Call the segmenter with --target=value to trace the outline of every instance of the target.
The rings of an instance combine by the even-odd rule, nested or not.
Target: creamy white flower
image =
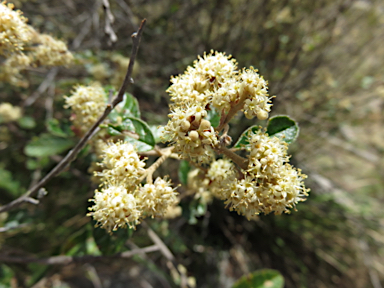
[[[137,202],[133,194],[128,193],[127,189],[121,186],[110,186],[99,191],[96,189],[94,199],[89,200],[96,204],[89,209],[93,212],[88,213],[88,216],[92,216],[97,223],[97,225],[111,233],[119,228],[123,228],[127,226],[133,229],[139,222],[139,218],[142,212],[138,209]]]

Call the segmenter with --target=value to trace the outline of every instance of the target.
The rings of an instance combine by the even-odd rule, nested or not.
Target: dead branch
[[[23,264],[32,263],[36,263],[48,265],[65,265],[73,263],[87,263],[105,260],[114,259],[125,259],[130,258],[135,255],[144,253],[148,253],[160,250],[160,247],[157,245],[152,245],[144,248],[135,249],[112,255],[96,256],[92,255],[76,256],[64,256],[66,255],[48,257],[46,258],[28,257],[18,256],[0,255],[0,262],[9,263],[18,263]]]

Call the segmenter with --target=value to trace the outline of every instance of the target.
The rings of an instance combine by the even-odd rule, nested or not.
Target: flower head
[[[177,198],[177,193],[174,188],[171,187],[171,182],[164,179],[158,177],[153,184],[146,184],[143,186],[138,188],[135,194],[142,208],[143,214],[152,218],[157,217],[163,217],[167,211],[168,207],[176,205],[178,201]]]
[[[189,159],[201,163],[207,163],[211,160],[212,152],[211,147],[217,144],[218,139],[214,130],[210,122],[206,119],[207,115],[207,111],[201,106],[192,106],[188,108],[175,108],[173,112],[168,116],[171,118],[165,128],[165,134],[169,136],[175,145],[174,151],[180,155],[184,159]]]
[[[0,124],[1,122],[5,123],[17,120],[21,117],[22,113],[21,112],[21,108],[13,105],[9,103],[1,103],[0,106]]]
[[[19,51],[23,50],[25,42],[28,42],[31,38],[31,31],[28,25],[26,24],[27,20],[26,18],[22,16],[22,12],[18,10],[14,10],[14,5],[10,3],[6,5],[6,2],[1,2],[0,5],[0,55],[6,55],[10,53]]]
[[[103,88],[98,84],[96,83],[90,86],[77,86],[73,92],[71,96],[65,96],[66,105],[65,108],[71,108],[74,114],[72,118],[75,126],[80,128],[84,134],[97,120],[101,115],[105,109],[107,96]]]
[[[94,199],[89,200],[96,204],[89,209],[93,212],[88,213],[88,216],[92,216],[97,222],[97,225],[111,233],[119,228],[123,228],[127,226],[133,229],[138,224],[141,213],[137,205],[137,201],[133,195],[133,194],[128,193],[127,189],[121,186],[110,186],[99,191],[96,189]]]
[[[139,178],[142,174],[144,172],[145,162],[141,160],[135,148],[132,144],[120,141],[116,143],[109,143],[104,147],[102,157],[102,162],[100,165],[104,168],[102,172],[96,174],[101,177],[103,181],[107,183],[111,182],[120,185],[129,189],[137,185],[139,181]]]

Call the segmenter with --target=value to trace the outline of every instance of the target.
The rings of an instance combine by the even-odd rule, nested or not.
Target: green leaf
[[[240,278],[231,288],[284,288],[284,279],[282,275],[278,271],[270,269],[262,269],[249,274]]]
[[[121,119],[128,117],[140,118],[141,116],[138,102],[136,98],[130,94],[125,92],[123,101],[116,106],[114,110],[110,113],[109,118],[110,119],[112,123],[116,123],[119,117]]]
[[[155,142],[156,144],[161,142],[164,140],[160,137],[163,137],[164,126],[158,125],[149,125],[150,130],[151,129],[153,136],[154,134]]]
[[[82,228],[78,230],[72,234],[65,240],[61,246],[61,253],[70,256],[76,256],[74,255],[80,256],[85,255],[87,251],[86,252],[86,247],[87,231],[84,226]]]
[[[189,172],[191,167],[190,166],[188,161],[183,160],[178,163],[180,163],[179,166],[178,175],[179,179],[182,184],[187,185],[188,175]]]
[[[207,121],[208,119],[211,123],[212,127],[216,128],[219,124],[220,120],[220,113],[218,113],[212,106],[210,110],[208,110],[207,117]]]
[[[198,223],[197,217],[200,217],[206,214],[207,210],[207,203],[202,201],[200,200],[202,199],[194,199],[190,202],[189,207],[189,215],[188,222],[190,225],[194,225]]]
[[[18,125],[22,128],[27,129],[31,129],[35,128],[36,124],[36,123],[33,117],[25,116],[17,120]]]
[[[139,106],[139,104],[136,98],[132,95],[128,93],[125,93],[123,102],[121,104],[117,105],[122,108],[123,112],[122,110],[124,116],[127,116],[139,118],[141,117]]]
[[[133,117],[125,117],[122,124],[120,125],[122,129],[126,131],[133,132],[138,135],[139,139],[136,139],[147,144],[151,146],[155,146],[155,138],[148,124],[140,119]]]
[[[233,147],[236,148],[240,149],[248,145],[249,144],[248,137],[249,133],[255,133],[261,128],[259,125],[255,125],[250,127],[243,132],[238,139],[238,140]]]
[[[143,152],[153,150],[154,147],[138,140],[134,138],[127,136],[125,139],[126,142],[130,143],[135,146],[137,151],[139,152]]]
[[[124,245],[128,239],[133,235],[133,229],[127,229],[123,228],[116,231],[111,235],[105,230],[98,227],[94,227],[92,232],[93,236],[98,248],[103,255],[112,255],[124,251]]]
[[[2,188],[6,190],[14,196],[16,197],[17,196],[21,195],[24,191],[24,189],[20,189],[20,184],[19,182],[14,180],[10,171],[6,170],[2,167],[0,165],[0,180],[1,178],[0,184],[0,188]]]
[[[270,118],[268,122],[267,131],[265,131],[269,134],[270,138],[274,136],[279,138],[289,144],[295,141],[299,133],[299,128],[296,122],[292,119],[287,116],[286,116],[280,115],[282,116],[277,116]]]
[[[46,124],[47,125],[47,129],[52,135],[65,138],[73,135],[73,132],[68,128],[70,127],[64,127],[64,130],[61,126],[61,124],[57,119],[53,118],[49,120],[48,120]],[[68,129],[65,129],[66,128]]]
[[[12,269],[4,264],[0,264],[0,280],[1,278],[0,288],[3,288],[10,287],[14,286],[12,279],[14,279],[14,273]]]
[[[117,136],[122,134],[121,131],[118,130],[110,124],[108,124],[107,131],[109,135],[113,136]]]
[[[58,137],[47,133],[44,133],[39,136],[32,139],[27,145],[24,149],[24,153],[28,156],[33,157],[42,157],[56,155],[61,153],[65,151],[74,146],[74,141],[70,139]]]

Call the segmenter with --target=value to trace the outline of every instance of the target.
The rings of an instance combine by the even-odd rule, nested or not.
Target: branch
[[[220,144],[214,147],[213,147],[216,152],[224,155],[230,159],[240,167],[241,169],[246,170],[247,170],[248,166],[247,159],[244,158],[235,153],[231,150]]]
[[[109,259],[123,259],[130,258],[135,255],[139,254],[152,252],[161,250],[158,245],[152,245],[144,248],[135,249],[112,255],[98,256],[89,255],[79,256],[54,256],[45,258],[27,257],[17,257],[5,255],[0,255],[0,262],[11,263],[19,263],[23,264],[32,263],[36,263],[48,265],[65,265],[73,263],[86,263],[104,260]]]
[[[187,276],[185,272],[180,270],[179,266],[174,256],[167,246],[166,245],[156,233],[151,229],[147,223],[143,221],[142,224],[146,229],[148,235],[155,244],[163,255],[168,261],[168,268],[172,268],[176,270],[180,276],[180,287],[185,288],[191,287],[188,282]]]
[[[140,179],[141,182],[146,176],[146,181],[148,184],[152,184],[153,181],[152,176],[153,174],[161,164],[163,164],[166,159],[169,158],[172,153],[172,151],[174,147],[173,146],[160,150],[158,150],[158,153],[162,156],[159,158],[148,168],[146,170],[142,177]]]
[[[55,176],[60,173],[74,160],[78,154],[92,137],[100,129],[99,126],[106,118],[110,113],[123,99],[124,94],[129,84],[133,82],[131,77],[135,60],[138,50],[143,29],[145,25],[146,19],[143,19],[138,30],[132,35],[133,43],[130,60],[124,80],[116,96],[111,103],[107,105],[104,112],[100,117],[87,132],[72,150],[70,150],[66,156],[42,179],[22,196],[7,204],[0,207],[0,213],[11,210],[30,199],[30,197],[37,193],[45,184]]]
[[[105,13],[105,27],[104,29],[105,33],[109,36],[109,43],[110,45],[116,42],[117,41],[117,37],[112,27],[112,23],[114,22],[114,17],[110,9],[110,5],[108,0],[103,0],[103,6]]]

